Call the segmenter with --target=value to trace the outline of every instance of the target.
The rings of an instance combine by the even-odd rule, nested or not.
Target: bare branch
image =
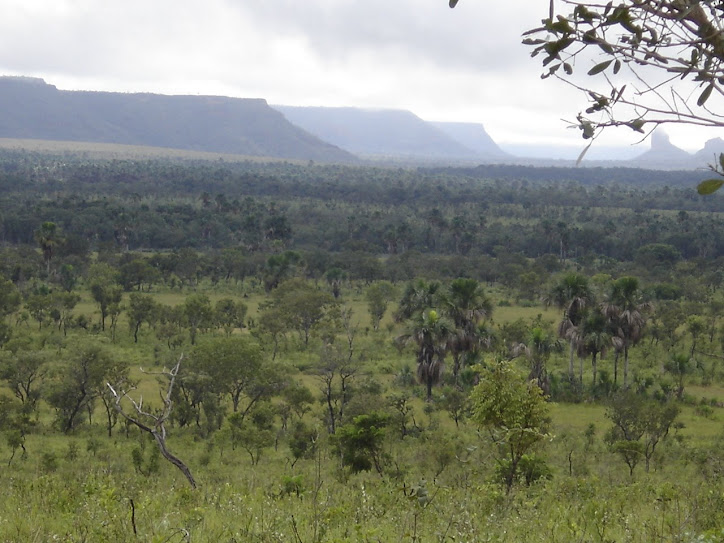
[[[170,415],[172,407],[172,392],[183,358],[183,353],[173,368],[169,371],[163,370],[160,374],[168,378],[168,384],[166,395],[161,395],[164,406],[159,414],[153,414],[143,410],[143,401],[142,397],[137,402],[117,385],[118,391],[108,382],[107,385],[115,399],[115,408],[120,415],[143,431],[150,433],[154,437],[162,455],[182,472],[189,482],[192,488],[197,488],[195,480],[188,467],[177,457],[168,450],[166,444],[166,432],[165,423]],[[121,404],[122,398],[127,398],[133,406],[138,417],[132,416],[124,411]],[[152,426],[142,422],[141,417],[152,420]]]

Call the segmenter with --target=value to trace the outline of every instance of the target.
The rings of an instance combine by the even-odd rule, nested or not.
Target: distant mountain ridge
[[[0,137],[130,144],[256,156],[336,162],[357,161],[353,155],[319,139],[291,123],[262,99],[246,99],[210,96],[173,96],[141,93],[136,94],[78,91],[63,91],[36,78],[0,77]]]
[[[272,105],[287,117],[290,121],[322,139],[362,157],[390,158],[395,157],[425,160],[484,160],[504,158],[509,156],[500,149],[486,133],[482,125],[470,123],[434,123],[425,121],[408,111],[388,109],[368,109],[348,107],[313,107]]]
[[[512,159],[512,155],[502,150],[486,131],[483,125],[478,123],[454,122],[431,122],[432,125],[446,133],[446,134],[475,152],[477,156],[483,159]]]
[[[270,158],[355,163],[361,158],[389,164],[427,165],[526,164],[533,166],[574,166],[580,149],[564,149],[567,159],[545,157],[561,155],[561,148],[544,144],[508,144],[505,151],[491,138],[481,123],[428,122],[406,110],[333,107],[269,106],[265,100],[214,96],[195,96],[60,90],[39,78],[0,76],[0,138],[120,144]],[[635,150],[593,147],[580,165],[590,167],[629,167],[661,169],[701,169],[718,160],[719,153],[724,153],[724,141],[718,138],[709,140],[701,151],[691,154],[673,145],[660,129],[651,136],[651,149],[633,157]]]

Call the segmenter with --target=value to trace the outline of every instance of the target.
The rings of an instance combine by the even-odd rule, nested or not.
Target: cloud
[[[339,105],[409,109],[426,119],[483,122],[494,137],[506,141],[579,141],[577,133],[567,130],[560,117],[571,118],[586,105],[583,97],[557,81],[540,81],[541,66],[520,43],[520,35],[546,15],[547,4],[536,0],[499,1],[467,0],[451,11],[446,0],[152,0],[107,0],[0,0],[0,72],[43,77],[60,88],[224,95],[266,98],[269,102],[296,105]],[[678,143],[672,129],[672,142]]]

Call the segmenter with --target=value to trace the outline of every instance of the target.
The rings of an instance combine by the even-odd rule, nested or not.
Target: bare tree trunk
[[[568,372],[570,381],[572,382],[574,377],[574,340],[572,337],[570,341],[569,362],[569,367]]]
[[[172,406],[171,395],[183,356],[182,354],[176,365],[169,371],[164,371],[160,374],[169,378],[169,384],[166,394],[163,398],[164,406],[160,414],[153,414],[143,410],[143,400],[135,401],[124,391],[117,392],[108,382],[107,385],[115,399],[115,407],[119,414],[131,423],[153,436],[163,457],[179,469],[184,475],[193,489],[198,488],[195,479],[186,464],[168,450],[166,444],[166,432],[165,423],[170,415]],[[129,399],[138,415],[152,422],[152,427],[124,412],[120,402],[125,397]]]
[[[618,365],[620,353],[618,350],[615,352],[614,361],[614,385],[617,385],[618,373]]]

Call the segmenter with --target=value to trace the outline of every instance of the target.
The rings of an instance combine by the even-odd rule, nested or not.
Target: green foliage
[[[528,486],[542,479],[551,479],[552,473],[545,460],[535,454],[529,455],[521,455],[521,457],[516,470],[514,470],[511,460],[507,458],[499,459],[496,466],[496,475],[502,484],[507,484],[508,478],[511,472],[515,472],[516,477],[515,481],[520,480]]]
[[[262,452],[274,444],[274,435],[272,431],[272,422],[273,412],[270,406],[263,406],[257,408],[252,414],[251,420],[247,420],[239,413],[234,413],[227,418],[227,422],[230,434],[232,448],[241,447],[248,453],[252,465],[257,465],[261,458]]]
[[[392,301],[395,295],[395,288],[389,281],[378,281],[369,286],[365,294],[369,313],[371,318],[373,328],[377,330],[390,302]]]
[[[217,301],[214,310],[216,322],[223,328],[227,336],[231,335],[235,329],[239,329],[244,328],[244,322],[249,308],[242,302],[237,302],[230,298],[225,298]]]
[[[195,345],[198,331],[206,329],[210,327],[213,321],[213,310],[209,298],[204,294],[198,294],[187,295],[183,305],[183,313],[186,319],[190,334],[191,344]]]
[[[118,374],[118,369],[128,365],[118,360],[101,344],[97,342],[88,342],[77,345],[72,351],[62,365],[56,369],[49,387],[48,402],[56,411],[58,425],[66,433],[71,431],[81,423],[81,417],[93,404],[99,393],[105,386],[105,381]]]
[[[3,318],[12,313],[20,306],[21,298],[19,291],[11,281],[5,279],[0,276],[0,318]]]
[[[315,428],[310,428],[303,422],[299,420],[294,426],[289,437],[289,448],[295,461],[291,462],[293,466],[299,459],[308,459],[312,458],[317,450],[319,437],[319,433]]]
[[[488,430],[493,441],[499,448],[499,461],[507,465],[502,477],[509,491],[518,475],[522,457],[546,436],[550,421],[547,406],[542,390],[533,383],[524,381],[508,364],[499,363],[494,367],[481,375],[481,381],[471,392],[471,417],[474,422]]]
[[[356,416],[351,423],[341,426],[333,437],[333,447],[336,453],[340,455],[343,466],[348,468],[353,473],[375,469],[381,476],[386,462],[386,456],[383,451],[383,442],[385,435],[385,428],[388,423],[388,416],[377,413]]]
[[[88,273],[88,282],[90,291],[94,300],[98,303],[101,315],[101,328],[105,330],[106,317],[112,312],[114,307],[120,303],[122,295],[122,287],[117,283],[118,273],[109,264],[102,262],[97,262],[92,265]]]
[[[282,477],[280,494],[283,496],[287,496],[293,494],[298,498],[302,496],[305,493],[306,489],[304,482],[304,477],[301,475],[290,476],[286,475]]]
[[[613,426],[607,434],[606,439],[613,451],[619,454],[628,466],[630,477],[641,459],[645,459],[646,469],[648,473],[651,460],[660,441],[666,438],[674,422],[680,411],[679,407],[671,403],[662,403],[646,399],[639,395],[629,391],[624,391],[613,398],[606,415],[612,422]]]
[[[278,319],[286,326],[286,330],[293,330],[298,332],[305,345],[308,345],[312,329],[319,324],[328,308],[334,304],[333,298],[329,294],[325,293],[302,280],[292,279],[281,284],[273,290],[269,302],[263,311],[272,311],[274,318]]]

